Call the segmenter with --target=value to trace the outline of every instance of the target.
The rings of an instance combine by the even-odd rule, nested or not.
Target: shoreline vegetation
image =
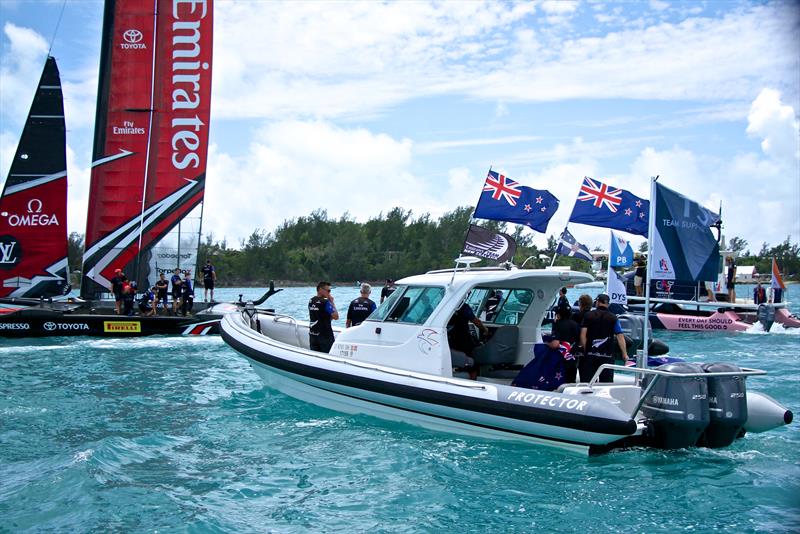
[[[451,267],[462,249],[473,211],[473,206],[462,206],[435,219],[426,213],[415,217],[412,211],[398,207],[362,222],[357,222],[348,212],[337,219],[329,217],[326,210],[318,209],[308,215],[284,221],[272,233],[258,227],[236,247],[230,246],[225,239],[215,240],[213,233],[205,235],[199,249],[198,260],[200,264],[210,257],[218,273],[217,287],[265,287],[272,279],[277,286],[290,287],[314,285],[322,279],[340,286],[354,285],[356,280],[365,281],[376,287],[382,287],[387,278],[397,279],[431,270]],[[776,257],[786,282],[800,280],[800,244],[790,242],[790,237],[776,247],[763,242],[758,254],[751,254],[747,241],[734,236],[724,248],[738,253],[737,266],[755,265],[757,273],[770,274],[772,258]],[[483,220],[479,224],[490,230],[510,234],[517,243],[517,251],[513,259],[514,265],[520,265],[529,257],[528,266],[538,269],[550,264],[549,260],[540,259],[540,255],[552,257],[557,247],[558,233],[549,235],[546,246],[541,248],[533,244],[535,234],[524,226]],[[73,231],[68,238],[70,272],[80,270],[84,241],[83,235]],[[591,272],[590,262],[557,255],[555,266],[567,266],[576,271]],[[491,265],[487,260],[480,265]]]

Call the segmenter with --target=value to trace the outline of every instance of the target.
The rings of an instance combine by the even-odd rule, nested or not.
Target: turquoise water
[[[0,532],[402,532],[797,532],[800,528],[800,423],[767,433],[749,435],[725,450],[630,450],[589,458],[524,444],[466,438],[360,416],[343,415],[300,402],[263,387],[250,367],[218,338],[149,338],[133,339],[52,338],[41,340],[0,340]],[[791,332],[767,334],[754,332],[726,336],[712,333],[660,333],[676,355],[699,361],[730,361],[771,371],[769,376],[748,379],[748,387],[770,394],[795,412],[800,412],[800,335]],[[312,288],[293,288],[276,295],[269,303],[282,311],[301,313]],[[217,298],[257,297],[258,290],[218,290]],[[355,288],[334,288],[341,309],[357,292]],[[789,298],[800,304],[800,286],[790,286]]]

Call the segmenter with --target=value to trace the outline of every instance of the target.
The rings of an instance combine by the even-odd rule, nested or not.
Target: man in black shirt
[[[179,268],[175,268],[174,273],[170,280],[172,286],[171,289],[171,293],[173,300],[173,313],[177,315],[181,302],[182,290],[181,286],[182,282]]]
[[[119,315],[121,312],[121,307],[123,299],[123,287],[127,279],[121,269],[115,269],[115,276],[110,281],[110,289],[115,299],[115,313]]]
[[[562,287],[559,292],[559,295],[556,306],[558,308],[572,308],[567,298],[567,287]]]
[[[347,328],[361,324],[376,308],[376,303],[369,298],[371,291],[371,284],[363,283],[360,288],[360,296],[351,302],[348,309],[346,323]]]
[[[636,292],[636,296],[644,296],[644,285],[646,282],[646,276],[647,272],[646,261],[643,259],[639,259],[636,263],[636,267],[634,275],[634,285]]]
[[[207,300],[209,289],[211,296],[211,302],[214,303],[214,290],[216,279],[216,274],[214,266],[211,264],[211,260],[207,258],[206,265],[202,269],[204,288],[204,302],[208,301]]]
[[[330,283],[322,281],[317,284],[317,294],[309,300],[308,306],[310,319],[309,332],[309,343],[311,350],[328,353],[333,345],[334,337],[331,321],[339,319],[339,315],[334,303],[334,299],[331,293]]]
[[[726,257],[726,262],[728,266],[727,271],[727,278],[728,302],[732,303],[736,303],[736,294],[735,290],[736,278],[736,264],[734,259],[730,256]]]
[[[168,306],[167,296],[168,288],[169,284],[165,277],[165,275],[162,271],[160,274],[159,280],[157,280],[155,284],[156,296],[156,301],[154,307],[157,309],[160,302],[165,313],[169,313]]]
[[[388,298],[396,289],[394,282],[391,278],[386,280],[386,285],[382,288],[381,292],[381,296],[380,303],[382,304],[386,298]]]
[[[615,338],[621,350],[623,362],[628,360],[627,347],[618,317],[608,310],[609,296],[605,294],[599,294],[596,300],[597,308],[586,313],[583,318],[580,336],[580,343],[584,351],[579,363],[580,379],[586,383],[592,378],[602,364],[614,364],[614,346]],[[613,370],[606,369],[600,376],[600,382],[613,382]]]

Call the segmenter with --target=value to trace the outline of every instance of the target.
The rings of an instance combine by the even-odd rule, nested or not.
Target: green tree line
[[[212,235],[207,235],[200,248],[200,258],[211,258],[221,282],[229,286],[262,285],[268,280],[307,282],[326,280],[338,282],[379,281],[389,278],[396,279],[434,269],[454,266],[453,260],[460,254],[471,219],[473,207],[465,205],[434,219],[427,213],[416,217],[411,211],[399,207],[364,222],[357,222],[348,213],[337,219],[329,217],[325,210],[317,210],[308,215],[285,221],[272,233],[258,228],[236,248],[229,248],[225,241],[215,241]],[[481,225],[495,231],[503,231],[513,236],[519,245],[513,262],[518,265],[531,256],[535,257],[527,264],[542,267],[544,260],[538,258],[542,254],[552,256],[557,241],[552,235],[546,250],[533,245],[533,232],[521,226],[482,221]],[[589,264],[569,258],[579,270],[588,270]]]
[[[473,207],[464,205],[435,219],[428,214],[416,216],[411,211],[398,207],[363,222],[357,222],[348,213],[337,219],[329,216],[325,210],[317,210],[308,215],[285,221],[272,232],[257,228],[236,247],[230,247],[225,240],[215,240],[213,234],[206,235],[200,247],[199,262],[211,258],[218,273],[218,284],[222,286],[263,286],[269,281],[308,283],[324,280],[336,282],[381,281],[390,278],[396,279],[434,269],[451,267],[455,258],[460,254],[471,219]],[[755,265],[759,273],[770,273],[771,257],[775,256],[787,278],[797,277],[800,272],[800,246],[791,243],[789,238],[773,248],[765,242],[756,256],[750,253],[744,240],[735,236],[726,247],[739,252],[739,265]],[[526,227],[491,221],[480,221],[480,225],[495,231],[506,232],[516,239],[518,247],[513,262],[520,266],[529,257],[526,267],[543,267],[554,254],[557,244],[556,235],[550,235],[544,248],[533,245],[534,232]],[[84,235],[72,233],[69,240],[69,259],[72,269],[80,269]],[[555,265],[568,265],[575,270],[589,272],[591,264],[582,260],[558,256]],[[492,264],[485,260],[482,265]]]
[[[738,254],[737,265],[747,266],[754,265],[757,273],[767,274],[772,272],[772,258],[776,259],[779,267],[785,278],[796,280],[800,278],[800,244],[791,242],[791,236],[787,236],[783,242],[774,246],[764,242],[757,254],[753,254],[748,248],[748,242],[738,237],[731,238],[727,248]]]

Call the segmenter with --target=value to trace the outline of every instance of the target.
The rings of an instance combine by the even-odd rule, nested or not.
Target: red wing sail
[[[0,297],[48,297],[63,294],[68,286],[67,275],[67,220],[66,201],[67,193],[65,125],[61,84],[58,69],[54,58],[48,57],[0,200]]]
[[[202,202],[207,152],[211,76],[212,0],[106,0],[94,156],[87,225],[82,296],[90,298],[107,289],[115,269],[121,268],[142,287],[155,282],[154,258],[162,248],[174,245],[178,250],[171,261],[161,263],[160,270],[172,270],[178,265],[175,261],[190,248],[172,236],[183,220]],[[199,241],[199,229],[192,253],[194,259]]]
[[[211,84],[213,14],[211,2],[181,3],[159,0],[158,34],[156,53],[154,94],[155,108],[146,189],[146,206],[151,207],[184,187],[189,179],[204,182],[208,148]],[[149,264],[148,274],[154,284],[158,272],[172,272],[176,267],[192,271],[196,268],[200,234],[201,207],[198,207],[167,228],[168,232],[152,229],[143,234],[143,242],[151,243],[146,259]],[[202,188],[198,197],[192,199],[195,206],[202,201]]]

